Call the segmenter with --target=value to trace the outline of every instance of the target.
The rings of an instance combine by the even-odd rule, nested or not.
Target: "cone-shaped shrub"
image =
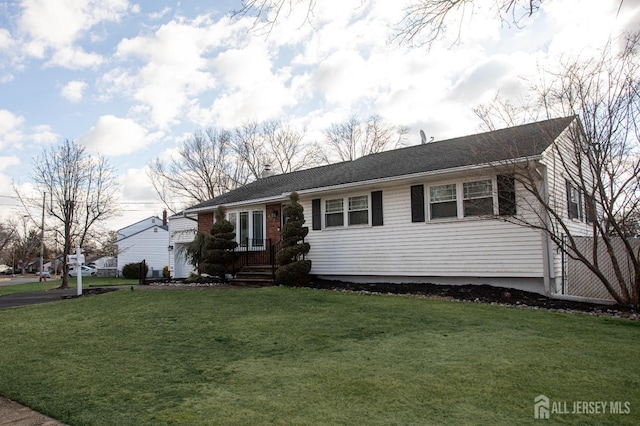
[[[282,236],[282,249],[278,252],[276,260],[279,266],[276,272],[276,280],[284,285],[293,286],[298,286],[307,284],[309,280],[309,272],[311,268],[311,260],[304,260],[304,256],[309,252],[310,248],[309,244],[303,242],[304,238],[308,233],[308,227],[303,227],[304,221],[304,209],[298,202],[299,197],[297,193],[293,192],[290,196],[290,203],[284,206],[284,216],[289,220],[283,225]]]
[[[222,205],[216,210],[215,221],[210,230],[210,235],[207,236],[204,251],[204,260],[202,266],[203,272],[213,276],[219,277],[220,281],[225,282],[227,273],[231,272],[235,256],[234,250],[237,246],[235,239],[234,225],[226,219],[226,210]]]

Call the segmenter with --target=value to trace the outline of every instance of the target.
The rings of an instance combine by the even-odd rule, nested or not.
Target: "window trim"
[[[372,226],[372,206],[371,193],[359,193],[357,194],[322,198],[321,204],[322,230],[332,230]],[[366,198],[367,206],[366,210],[367,212],[367,223],[350,224],[350,213],[352,212],[365,211],[365,209],[357,210],[350,210],[350,206],[349,199],[361,197]],[[327,201],[337,200],[342,199],[342,225],[327,226],[327,214],[335,214],[338,212],[327,213],[326,209],[327,205],[326,206]]]
[[[249,247],[249,251],[257,251],[264,250],[266,246],[266,233],[267,229],[266,220],[266,208],[252,208],[250,209],[240,209],[227,212],[226,218],[229,222],[234,223],[235,241],[238,245],[236,250],[243,250],[247,248],[242,245],[240,229],[241,223],[241,215],[246,212],[248,224],[247,235],[252,242]],[[262,221],[260,225],[262,229],[262,245],[256,245],[256,239],[253,238],[255,230],[254,225],[255,220],[254,215],[260,211]],[[234,220],[230,220],[233,216]]]
[[[497,176],[479,177],[473,179],[469,179],[445,182],[441,182],[425,185],[426,192],[425,203],[427,205],[425,222],[438,222],[464,220],[476,220],[489,217],[493,218],[498,216],[497,212],[498,208],[497,189]],[[473,215],[465,216],[464,211],[464,185],[470,183],[483,181],[491,181],[492,213],[484,215]],[[455,185],[456,203],[456,215],[444,217],[432,217],[431,188],[443,186]]]

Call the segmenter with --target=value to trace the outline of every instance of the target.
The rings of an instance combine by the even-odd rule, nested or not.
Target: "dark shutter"
[[[593,223],[595,218],[595,204],[594,200],[591,196],[585,195],[585,216],[587,223]]]
[[[321,200],[319,199],[313,199],[312,202],[312,230],[321,230]]]
[[[517,211],[516,204],[515,178],[511,175],[497,175],[497,188],[499,212],[499,216],[510,216],[515,215]]]
[[[425,222],[424,185],[415,185],[411,187],[411,218],[412,222]]]
[[[374,191],[371,193],[372,213],[372,226],[383,226],[383,210],[382,195],[382,191]]]

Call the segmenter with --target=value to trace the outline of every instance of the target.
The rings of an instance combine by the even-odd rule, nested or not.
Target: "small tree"
[[[309,272],[311,268],[311,261],[303,259],[310,249],[310,244],[303,242],[304,238],[308,233],[308,227],[303,227],[304,221],[304,208],[298,203],[299,195],[294,191],[290,196],[290,203],[284,206],[284,215],[288,219],[283,228],[282,236],[283,238],[281,251],[277,255],[277,262],[280,265],[276,272],[276,277],[277,281],[285,285],[295,286],[307,284],[309,280]]]
[[[191,242],[177,246],[177,254],[184,257],[187,263],[193,266],[199,272],[204,259],[204,255],[207,237],[206,233],[198,231]]]
[[[215,219],[215,223],[211,226],[210,235],[206,237],[202,267],[203,271],[213,276],[219,277],[222,282],[226,282],[226,275],[230,270],[235,259],[235,254],[233,250],[238,246],[235,240],[235,226],[226,219],[226,210],[222,205],[216,210]]]

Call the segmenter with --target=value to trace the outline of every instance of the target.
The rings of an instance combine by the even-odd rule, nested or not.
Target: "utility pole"
[[[41,232],[40,258],[40,270],[39,281],[43,281],[44,263],[44,230],[45,210],[46,192],[44,192],[43,195],[42,211]]]

